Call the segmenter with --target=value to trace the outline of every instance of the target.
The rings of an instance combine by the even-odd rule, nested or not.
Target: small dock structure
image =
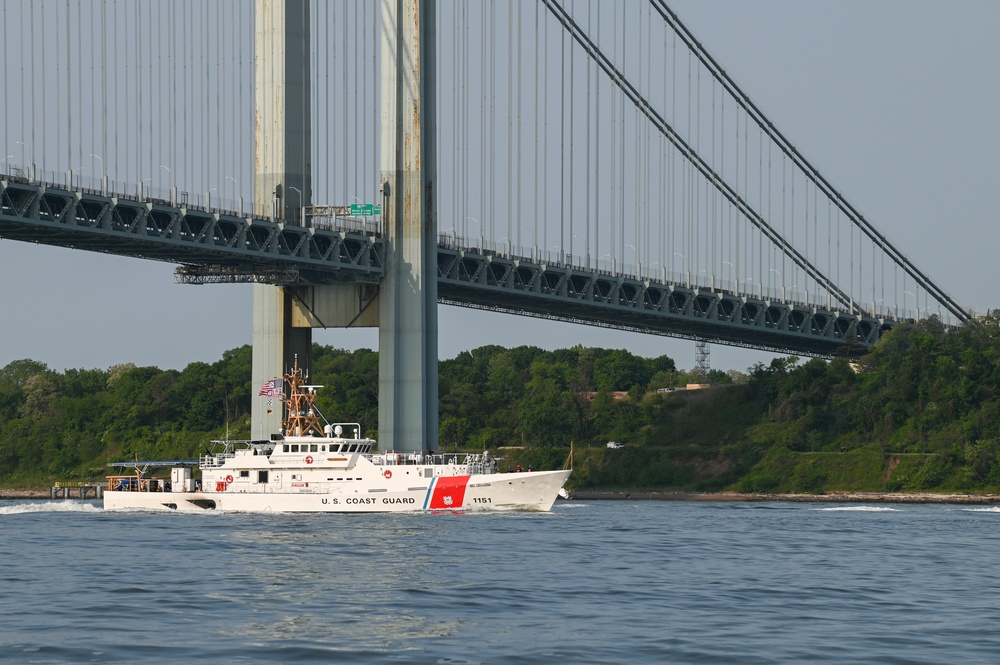
[[[58,483],[50,489],[50,499],[102,499],[105,488],[103,484],[95,483],[85,483],[70,485],[65,485]]]

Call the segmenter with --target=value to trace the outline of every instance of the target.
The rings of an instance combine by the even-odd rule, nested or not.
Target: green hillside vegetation
[[[573,450],[572,489],[593,489],[763,492],[894,491],[998,492],[1000,481],[1000,316],[988,315],[958,330],[946,330],[936,318],[894,328],[854,368],[845,360],[780,358],[742,373],[712,371],[708,377],[678,370],[671,357],[641,358],[626,351],[578,347],[553,351],[529,347],[484,346],[440,363],[440,447],[445,450],[490,451],[502,457],[501,467],[560,468]],[[192,363],[182,371],[124,365],[109,368],[55,372],[34,360],[18,360],[0,370],[0,486],[44,486],[56,481],[103,480],[109,461],[143,459],[190,459],[208,450],[212,439],[249,437],[251,403],[260,398],[250,379],[251,348],[246,346],[226,352],[218,363]],[[324,385],[316,405],[332,421],[358,421],[367,435],[377,434],[378,356],[370,350],[346,351],[314,345],[310,380]],[[681,390],[689,383],[711,383],[709,390]],[[608,441],[624,442],[625,448],[609,449]]]

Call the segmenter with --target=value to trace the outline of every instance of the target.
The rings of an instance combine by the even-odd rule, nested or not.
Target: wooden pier
[[[50,488],[50,499],[102,499],[105,488],[103,484],[85,484],[69,486],[63,486],[58,484]]]

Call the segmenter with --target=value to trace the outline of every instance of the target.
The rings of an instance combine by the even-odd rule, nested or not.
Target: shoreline
[[[581,490],[569,492],[569,501],[599,500],[669,501],[726,502],[778,502],[855,503],[954,504],[981,505],[1000,505],[1000,495],[990,494],[969,494],[914,492],[833,492],[822,494],[766,494],[758,493],[744,494],[732,492],[698,493],[670,491],[625,491],[603,490]],[[0,500],[29,500],[50,499],[49,489],[0,489]]]
[[[46,499],[50,498],[50,490],[46,489],[0,489],[0,500],[19,500]]]
[[[764,494],[758,493],[744,494],[731,492],[704,493],[641,491],[614,491],[582,490],[569,492],[570,500],[627,500],[672,501],[727,502],[776,502],[863,503],[950,504],[987,505],[1000,504],[1000,495],[988,494],[968,494],[912,492],[833,492],[822,494]]]

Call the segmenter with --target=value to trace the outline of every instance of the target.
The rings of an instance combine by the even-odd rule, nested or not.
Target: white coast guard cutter
[[[487,454],[375,452],[376,440],[361,437],[358,423],[327,424],[322,429],[314,405],[317,386],[306,385],[297,364],[284,380],[291,394],[281,398],[286,410],[284,433],[273,435],[270,441],[219,441],[220,450],[190,461],[116,463],[109,466],[132,467],[134,474],[109,476],[104,496],[104,509],[203,511],[208,510],[257,512],[393,512],[508,509],[549,511],[570,474],[570,470],[498,473],[496,460]],[[150,468],[171,467],[170,481],[145,477]],[[193,477],[199,468],[201,479]]]

